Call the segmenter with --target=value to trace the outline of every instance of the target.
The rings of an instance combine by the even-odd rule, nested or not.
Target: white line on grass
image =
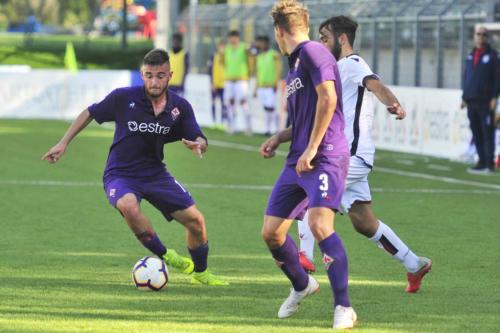
[[[405,171],[389,168],[380,167],[376,167],[375,170],[381,172],[398,175],[437,181],[454,184],[467,185],[492,189],[500,190],[500,185],[483,183],[481,182],[471,181],[453,178],[449,177],[437,176],[421,173]]]
[[[453,178],[449,177],[437,176],[432,175],[423,173],[412,172],[389,168],[381,167],[376,166],[375,171],[398,175],[404,176],[424,179],[444,182],[446,183],[466,185],[487,188],[491,189],[500,190],[500,185],[483,183],[484,182],[471,181]],[[215,140],[211,140],[210,144],[215,146],[234,149],[247,151],[258,152],[259,148],[251,145],[239,144],[228,142]],[[288,153],[281,151],[277,151],[275,155],[286,156]]]
[[[500,191],[490,190],[457,189],[443,189],[421,188],[384,188],[376,187],[371,189],[372,192],[383,193],[419,193],[442,194],[471,194],[500,195]],[[102,183],[97,182],[77,181],[65,181],[43,180],[0,180],[0,185],[27,186],[45,186],[68,187],[102,187]],[[189,184],[184,184],[189,188],[209,189],[232,190],[268,191],[272,190],[272,185],[231,184]]]
[[[428,164],[427,167],[429,169],[441,171],[451,171],[452,169],[451,167],[442,165],[432,164]]]

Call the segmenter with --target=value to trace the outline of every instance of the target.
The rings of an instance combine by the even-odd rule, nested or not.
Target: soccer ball
[[[165,287],[168,281],[168,271],[166,266],[163,260],[157,257],[151,256],[146,256],[138,261],[134,266],[132,271],[132,275],[133,281],[135,285],[139,290],[152,291],[158,291]]]

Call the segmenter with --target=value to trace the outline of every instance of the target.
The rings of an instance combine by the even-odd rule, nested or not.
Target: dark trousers
[[[479,158],[479,166],[491,168],[494,164],[494,112],[490,110],[489,103],[491,101],[467,101],[468,116],[473,137]]]
[[[227,109],[225,105],[224,98],[224,88],[217,88],[214,90],[212,90],[212,118],[214,123],[218,122],[217,121],[216,103],[217,97],[220,99],[221,109],[221,122],[227,121]]]

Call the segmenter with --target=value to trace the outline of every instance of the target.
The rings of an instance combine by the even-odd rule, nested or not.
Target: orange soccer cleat
[[[304,251],[300,251],[299,254],[299,260],[300,264],[306,272],[311,273],[312,273],[316,272],[316,268],[313,262],[312,263],[306,255]]]
[[[423,263],[423,264],[422,268],[415,273],[409,273],[408,271],[407,276],[408,284],[405,291],[409,293],[415,293],[419,290],[422,280],[427,273],[431,270],[432,265],[432,261],[429,259],[424,257],[420,257],[420,259]]]

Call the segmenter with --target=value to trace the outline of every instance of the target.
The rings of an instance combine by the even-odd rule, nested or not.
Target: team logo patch
[[[176,106],[171,112],[172,120],[176,120],[177,118],[180,114],[180,112]]]
[[[321,195],[322,199],[328,200],[332,199],[331,198],[330,194],[329,196],[327,192],[322,192]]]
[[[326,254],[324,254],[322,260],[326,270],[328,270],[331,265],[334,261],[334,259]]]
[[[110,197],[115,197],[116,193],[116,189],[115,188],[111,188],[113,189],[110,189],[109,194]]]
[[[482,62],[485,64],[489,62],[490,60],[490,55],[488,54],[484,55],[482,58]]]
[[[135,107],[135,102],[130,102],[129,105],[129,109],[131,109]]]

